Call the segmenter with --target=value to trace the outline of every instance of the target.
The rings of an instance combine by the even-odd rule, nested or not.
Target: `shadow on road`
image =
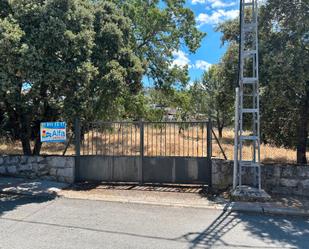
[[[223,211],[220,216],[209,225],[204,231],[196,233],[189,233],[183,236],[190,244],[190,249],[199,248],[211,248],[215,245],[220,245],[224,248],[266,248],[255,245],[245,245],[229,243],[228,239],[234,236],[241,237],[242,235],[238,233],[234,233],[233,229],[241,223],[246,229],[251,236],[270,245],[268,248],[282,248],[287,245],[297,248],[303,249],[308,248],[309,242],[309,218],[295,217],[271,216],[252,214],[244,214],[232,213],[228,211]],[[228,234],[225,238],[224,236]]]
[[[6,213],[14,210],[24,205],[36,203],[40,203],[47,202],[53,200],[56,196],[45,197],[35,196],[13,195],[15,194],[0,194],[0,216],[1,216]]]

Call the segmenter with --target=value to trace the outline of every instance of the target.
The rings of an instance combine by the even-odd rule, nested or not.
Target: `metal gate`
[[[129,182],[152,183],[175,183],[206,184],[211,185],[211,163],[212,143],[211,122],[206,121],[202,122],[105,122],[101,121],[86,123],[81,123],[77,121],[75,125],[76,127],[76,181],[83,181]]]

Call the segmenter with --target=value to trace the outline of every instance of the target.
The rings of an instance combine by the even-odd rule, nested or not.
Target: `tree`
[[[196,120],[203,119],[205,119],[205,116],[208,116],[208,111],[209,111],[207,99],[207,93],[206,93],[204,88],[200,81],[201,80],[195,80],[192,86],[190,86],[189,91],[188,91],[191,97],[190,100],[191,100],[190,105],[192,115],[194,115]]]
[[[309,114],[309,83],[308,79],[309,57],[308,34],[309,21],[308,14],[308,6],[307,1],[299,0],[287,1],[289,0],[268,0],[260,9],[259,27],[260,49],[261,109],[261,128],[263,141],[274,144],[278,146],[293,147],[297,149],[297,163],[307,163],[306,156],[306,151],[308,144]],[[237,20],[233,20],[219,25],[218,30],[223,32],[222,42],[237,42],[239,32],[237,28]]]
[[[194,53],[199,47],[202,39],[205,35],[196,28],[196,24],[194,14],[191,9],[184,7],[186,0],[165,0],[161,1],[157,0],[152,0],[148,1],[142,0],[133,0],[129,1],[123,0],[115,0],[113,1],[123,8],[125,15],[129,17],[132,21],[131,29],[134,31],[133,44],[135,44],[134,51],[143,63],[145,70],[145,75],[153,80],[154,84],[158,87],[165,88],[169,88],[178,83],[184,86],[189,81],[188,72],[188,67],[181,67],[173,66],[172,62],[174,58],[173,53],[181,48],[186,46],[190,52]]]
[[[137,93],[140,88],[143,71],[140,60],[134,55],[130,29],[132,24],[115,5],[109,2],[94,3],[89,0],[50,0],[46,1],[36,0],[26,0],[24,1],[8,1],[3,4],[0,15],[0,105],[4,107],[3,115],[8,122],[12,136],[21,140],[24,154],[39,154],[41,147],[39,136],[39,124],[43,121],[52,121],[64,118],[70,120],[77,115],[89,120],[99,116],[108,117],[115,115],[114,109],[119,109],[117,103],[121,103],[121,99],[125,98],[128,92]],[[31,139],[36,140],[32,151],[30,143]]]
[[[233,113],[233,104],[234,98],[232,88],[233,90],[233,86],[229,81],[227,76],[229,75],[223,73],[227,71],[227,66],[223,63],[224,59],[220,64],[212,66],[209,70],[204,73],[202,80],[202,85],[206,93],[207,105],[208,108],[207,111],[214,119],[216,123],[218,130],[219,138],[223,138],[222,137],[223,128],[230,124]]]

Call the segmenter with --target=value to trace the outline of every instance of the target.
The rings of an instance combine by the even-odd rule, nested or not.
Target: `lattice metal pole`
[[[246,182],[246,184],[256,187],[261,191],[260,160],[260,125],[259,102],[259,88],[258,59],[258,11],[257,0],[240,0],[240,30],[239,75],[239,84],[236,90],[235,115],[234,167],[234,175],[233,188],[241,187],[243,184],[242,176],[245,168],[250,168],[253,172],[253,178],[252,182]],[[247,115],[252,115],[252,123],[250,133],[249,135],[244,135],[245,121],[249,119],[244,117]],[[244,145],[249,143],[252,145],[252,153],[249,159],[244,157]]]

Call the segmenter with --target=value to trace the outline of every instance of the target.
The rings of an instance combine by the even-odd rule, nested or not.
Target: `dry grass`
[[[180,131],[178,126],[171,125],[166,127],[149,126],[145,126],[144,133],[144,156],[192,156],[201,157],[207,155],[206,128],[199,126],[191,127]],[[88,155],[93,154],[116,155],[140,155],[140,131],[137,126],[120,126],[110,130],[94,130],[87,132],[84,136],[83,143],[81,149],[81,154]],[[296,151],[294,150],[277,147],[261,144],[261,162],[273,162],[296,163]],[[223,132],[223,137],[220,141],[222,147],[228,159],[233,160],[234,138],[234,131],[226,128]],[[44,143],[42,147],[42,154],[51,155],[62,155],[65,148],[65,144],[57,143]],[[10,143],[0,143],[0,154],[22,154],[22,151],[20,142]],[[214,157],[223,158],[223,154],[215,140],[213,140],[213,148],[212,153]],[[243,155],[244,159],[250,159],[252,152],[252,148],[248,145],[243,148]],[[74,146],[70,145],[65,155],[74,155]]]
[[[289,149],[262,144],[261,147],[261,161],[265,163],[275,163],[279,162],[290,163],[296,163],[296,150]],[[232,129],[225,129],[223,132],[223,139],[221,140],[221,144],[226,155],[228,159],[233,159],[234,139],[234,133]],[[213,153],[215,157],[224,158],[220,150],[218,145],[214,141],[213,148]],[[252,150],[250,146],[244,146],[244,158],[250,158],[251,154],[252,154]],[[307,158],[309,158],[309,150],[307,153]]]
[[[17,141],[15,142],[1,141],[0,144],[0,155],[9,155],[7,154],[14,155],[19,155],[23,154],[23,152],[21,142]],[[43,143],[42,145],[41,154],[44,155],[62,155],[65,149],[66,145],[63,143]],[[67,150],[66,154],[64,155],[73,155],[75,154],[74,147],[72,144]],[[33,143],[31,143],[31,147],[33,148]]]

